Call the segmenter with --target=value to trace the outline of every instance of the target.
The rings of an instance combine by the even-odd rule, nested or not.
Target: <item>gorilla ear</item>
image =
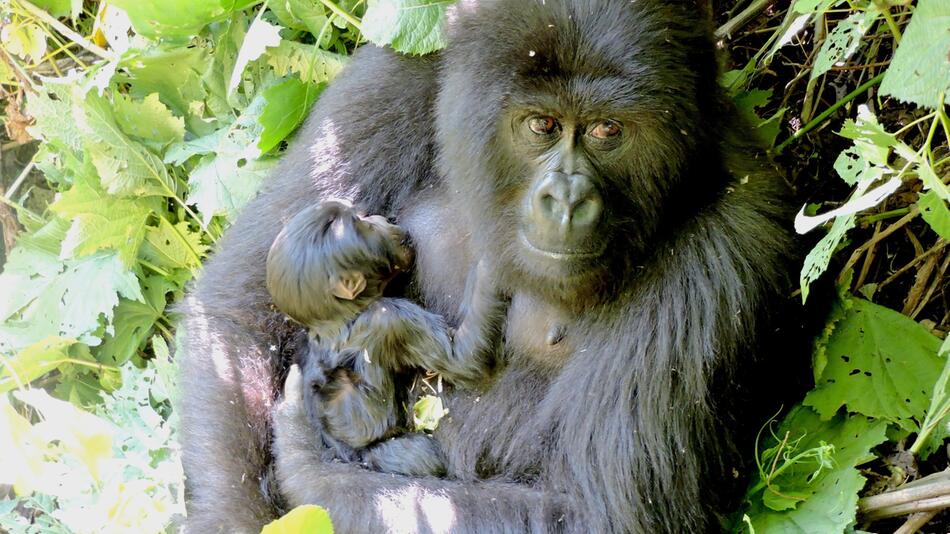
[[[366,286],[366,279],[362,272],[346,272],[341,274],[335,275],[331,278],[331,291],[333,295],[341,299],[348,300],[353,300],[365,290]]]

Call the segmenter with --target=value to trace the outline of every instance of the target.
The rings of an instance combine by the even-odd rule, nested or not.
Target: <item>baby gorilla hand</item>
[[[365,466],[376,471],[413,476],[442,476],[446,473],[444,454],[438,442],[430,436],[420,433],[411,433],[384,441],[363,451],[362,462]]]

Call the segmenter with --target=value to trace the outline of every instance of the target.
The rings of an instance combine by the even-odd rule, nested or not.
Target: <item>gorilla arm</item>
[[[418,204],[419,191],[433,186],[431,97],[434,93],[436,56],[406,59],[380,47],[361,47],[348,67],[324,93],[262,194],[246,206],[227,232],[184,305],[185,346],[176,356],[180,365],[181,440],[188,495],[187,532],[257,534],[262,526],[276,517],[277,499],[270,486],[271,411],[281,380],[284,345],[294,336],[281,314],[272,309],[264,281],[266,254],[285,220],[321,199],[333,197],[356,201],[368,212],[395,216],[404,206]],[[420,503],[441,497],[452,500],[459,524],[470,525],[474,517],[496,517],[507,512],[514,524],[524,524],[539,511],[540,494],[514,486],[487,484],[469,492],[460,484],[371,473],[357,466],[324,464],[317,453],[309,459],[298,455],[301,477],[308,473],[314,501],[324,492],[337,524],[385,523],[381,513],[365,514],[363,510],[390,489],[417,487]],[[337,472],[345,477],[335,484]]]
[[[292,367],[285,385],[285,395],[274,413],[274,444],[277,474],[282,492],[290,505],[317,504],[328,509],[337,532],[434,532],[457,533],[527,532],[559,532],[568,523],[560,498],[525,486],[500,482],[459,483],[431,477],[413,478],[370,471],[352,463],[327,462],[321,458],[319,443],[303,409],[300,374],[296,367]]]

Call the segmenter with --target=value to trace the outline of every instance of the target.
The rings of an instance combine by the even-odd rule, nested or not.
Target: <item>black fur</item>
[[[500,329],[506,310],[503,299],[496,294],[485,268],[472,270],[465,305],[467,311],[458,329],[451,329],[442,318],[406,300],[382,297],[389,280],[410,266],[411,254],[404,231],[379,216],[363,216],[350,206],[338,201],[324,201],[295,215],[276,237],[267,256],[266,285],[276,306],[309,330],[309,350],[302,351],[297,360],[302,369],[303,402],[321,447],[331,454],[323,455],[324,460],[358,461],[375,470],[411,475],[439,475],[445,473],[441,450],[436,442],[425,435],[396,436],[407,429],[405,395],[397,396],[397,377],[423,367],[454,383],[472,386],[488,383],[500,339]],[[292,487],[293,479],[282,485],[286,494],[300,493]]]
[[[762,424],[755,414],[768,406],[753,389],[758,356],[772,357],[793,255],[783,186],[720,98],[710,29],[692,0],[463,0],[450,15],[450,46],[439,55],[409,59],[375,47],[361,48],[346,71],[325,91],[269,189],[247,207],[221,244],[189,302],[187,350],[182,359],[184,460],[189,480],[189,526],[196,532],[255,532],[275,514],[254,480],[268,467],[269,408],[279,386],[276,334],[264,281],[264,258],[284,219],[326,197],[345,197],[367,212],[391,216],[412,235],[417,253],[414,290],[428,310],[457,320],[467,273],[483,257],[497,266],[497,283],[512,295],[506,338],[507,367],[485,393],[456,392],[436,435],[446,454],[448,479],[402,477],[368,471],[352,464],[325,462],[291,394],[276,413],[277,471],[308,483],[306,494],[287,495],[291,505],[312,502],[327,507],[339,532],[419,531],[470,532],[705,532],[719,530],[717,513],[734,504],[740,460],[754,454],[745,432]],[[597,189],[604,208],[596,231],[569,242],[585,251],[604,250],[593,261],[553,261],[523,247],[518,233],[538,222],[524,216],[530,191],[552,174],[579,173]],[[527,141],[519,126],[525,112],[557,117],[566,128],[602,119],[619,120],[625,129],[612,150],[592,149],[582,128],[553,147]]]

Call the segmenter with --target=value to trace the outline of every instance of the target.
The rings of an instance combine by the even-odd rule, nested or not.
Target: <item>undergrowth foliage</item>
[[[291,134],[355,47],[366,41],[410,54],[428,53],[445,46],[441,25],[447,2],[433,0],[0,0],[0,86],[8,104],[5,118],[10,146],[41,140],[26,170],[0,182],[0,213],[6,238],[17,232],[0,277],[0,531],[19,532],[161,532],[174,530],[184,512],[182,476],[175,436],[172,305],[180,296],[225,228],[266,179]],[[933,297],[933,289],[911,309],[894,310],[875,302],[876,285],[851,274],[868,244],[855,248],[848,235],[868,222],[923,220],[940,244],[950,239],[948,121],[944,101],[950,89],[950,2],[798,0],[781,13],[768,41],[746,64],[725,74],[722,83],[774,155],[787,154],[820,129],[834,129],[847,145],[822,178],[852,190],[848,197],[804,206],[795,228],[825,232],[801,268],[801,298],[836,259],[844,259],[837,305],[814,351],[815,388],[783,418],[762,429],[747,499],[730,528],[752,532],[845,532],[859,524],[859,497],[867,482],[858,466],[879,458],[882,444],[924,460],[939,450],[949,434],[950,370],[941,338],[947,318],[928,326],[913,320]],[[816,49],[801,76],[807,77],[806,102],[801,106],[757,85],[785,47],[800,45],[809,34]],[[317,507],[302,507],[264,530],[268,532],[330,532],[330,519]],[[865,63],[878,65],[819,112],[820,90],[837,69]],[[894,106],[910,112],[900,125],[878,117]],[[911,192],[911,200],[895,210],[883,208]]]

